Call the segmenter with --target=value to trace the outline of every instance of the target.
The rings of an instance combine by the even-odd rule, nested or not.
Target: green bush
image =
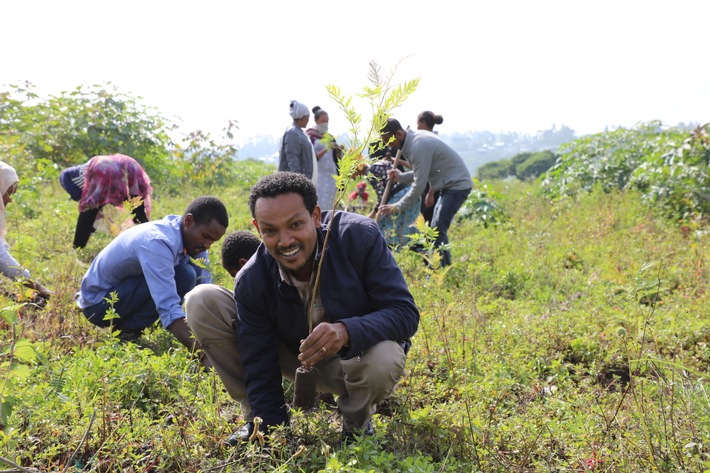
[[[537,178],[546,172],[556,163],[557,157],[553,152],[549,150],[532,153],[526,159],[515,167],[515,174],[518,179],[523,180],[531,180]]]

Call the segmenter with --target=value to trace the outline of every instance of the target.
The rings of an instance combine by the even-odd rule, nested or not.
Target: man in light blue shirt
[[[159,319],[163,327],[172,333],[182,344],[191,349],[200,348],[186,322],[182,304],[183,296],[198,284],[211,283],[211,275],[206,269],[208,262],[207,251],[214,242],[222,238],[228,225],[228,216],[225,206],[218,198],[203,195],[191,202],[182,216],[170,215],[160,220],[144,223],[131,228],[120,234],[98,254],[83,277],[77,303],[90,322],[101,327],[113,326],[124,339],[137,339],[142,331]],[[105,315],[112,306],[118,318],[106,320]],[[115,291],[117,298],[115,302],[109,301]]]

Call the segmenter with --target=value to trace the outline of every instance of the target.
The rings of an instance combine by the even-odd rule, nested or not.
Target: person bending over
[[[39,305],[43,306],[48,298],[52,295],[52,291],[46,288],[37,282],[31,279],[29,271],[21,266],[13,256],[9,253],[9,245],[6,240],[7,229],[6,214],[6,207],[12,200],[13,194],[17,191],[19,180],[17,173],[13,167],[3,162],[0,162],[0,192],[2,196],[0,207],[0,273],[13,280],[20,280],[24,286],[36,291],[36,295],[32,300]]]
[[[390,170],[390,177],[402,184],[411,184],[409,191],[395,204],[387,204],[380,206],[380,213],[384,216],[401,213],[411,206],[417,204],[428,181],[433,191],[440,191],[440,197],[434,208],[431,226],[437,228],[438,234],[435,244],[441,255],[441,266],[451,265],[451,254],[448,248],[448,231],[456,213],[472,191],[473,183],[466,164],[458,153],[434,133],[424,130],[404,130],[397,119],[390,118],[380,132],[382,142],[396,149],[401,149],[401,153],[407,157],[413,170],[402,174],[399,170]]]
[[[141,197],[141,203],[132,210],[133,222],[137,224],[148,222],[151,209],[151,200],[152,188],[149,177],[137,161],[131,157],[121,154],[114,154],[103,156],[95,156],[82,165],[70,167],[62,171],[59,178],[62,186],[68,193],[71,199],[79,202],[79,211],[73,244],[73,248],[81,248],[85,247],[94,229],[94,223],[101,209],[107,204],[119,207],[124,205],[127,200],[136,197]]]
[[[123,340],[136,340],[143,330],[159,320],[164,328],[171,332],[182,344],[191,349],[200,348],[186,322],[182,304],[183,297],[198,284],[211,283],[211,276],[208,270],[208,250],[213,243],[221,239],[228,226],[228,215],[224,205],[217,197],[201,196],[191,202],[182,216],[169,215],[162,219],[135,226],[121,233],[102,250],[92,262],[82,280],[77,302],[89,322],[100,327],[114,326]],[[107,320],[106,315],[111,307],[118,318]],[[111,301],[114,291],[118,300]]]

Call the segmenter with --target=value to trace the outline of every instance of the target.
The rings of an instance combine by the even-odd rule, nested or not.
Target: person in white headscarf
[[[289,113],[293,120],[292,124],[287,128],[281,140],[279,155],[279,171],[288,171],[303,174],[314,182],[317,182],[317,161],[313,146],[303,130],[308,124],[310,113],[307,106],[295,100],[290,101]]]
[[[35,290],[41,297],[45,299],[49,298],[52,292],[31,279],[29,271],[21,267],[21,266],[9,252],[9,246],[6,240],[7,229],[6,214],[6,207],[12,200],[12,195],[16,192],[19,180],[18,176],[14,168],[7,164],[0,161],[0,191],[2,195],[0,206],[0,272],[9,278],[15,280],[21,280],[23,285]]]

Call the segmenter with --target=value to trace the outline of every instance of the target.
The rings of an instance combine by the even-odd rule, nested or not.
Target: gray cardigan
[[[313,176],[313,147],[309,139],[299,126],[294,122],[287,129],[282,138],[279,154],[279,171],[289,171],[299,173],[304,175],[311,180]]]
[[[412,184],[409,190],[394,206],[399,213],[415,203],[423,192],[428,181],[434,191],[449,190],[464,190],[473,188],[472,178],[469,171],[460,155],[436,134],[425,130],[408,130],[401,154],[408,159],[412,166],[412,171],[402,173],[399,177],[399,182],[404,185]]]

